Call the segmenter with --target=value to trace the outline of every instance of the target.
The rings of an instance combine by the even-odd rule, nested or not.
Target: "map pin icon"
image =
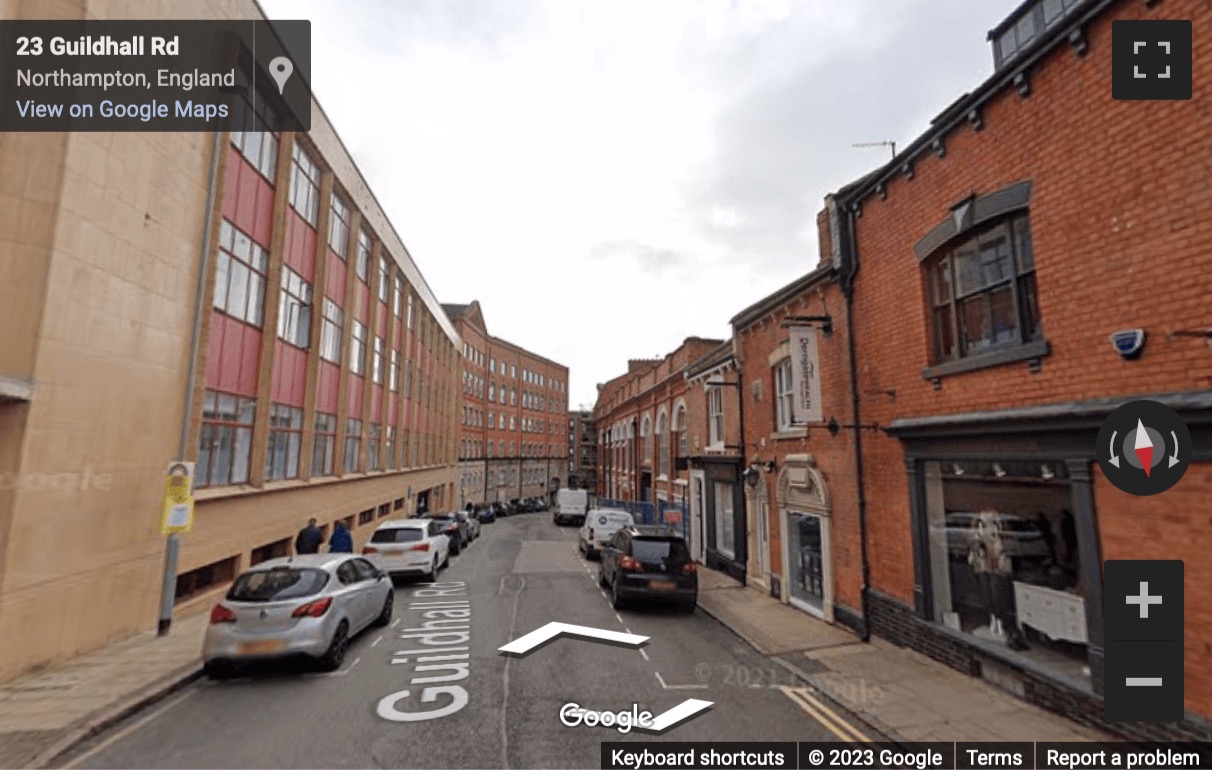
[[[293,73],[293,64],[289,58],[282,56],[271,60],[269,64],[269,73],[279,87],[280,94],[282,95],[286,82]]]

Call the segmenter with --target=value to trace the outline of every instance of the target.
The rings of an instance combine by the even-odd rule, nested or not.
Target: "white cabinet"
[[[1014,585],[1018,621],[1022,625],[1031,627],[1052,639],[1083,643],[1088,642],[1083,598],[1075,594],[1016,581]]]

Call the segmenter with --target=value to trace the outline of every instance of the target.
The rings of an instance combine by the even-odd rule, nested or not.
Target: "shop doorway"
[[[810,455],[793,455],[786,458],[778,482],[778,506],[783,554],[783,581],[786,586],[784,597],[788,603],[828,622],[834,620],[834,584],[831,541],[832,511],[825,479]]]
[[[821,516],[790,511],[787,515],[790,539],[789,548],[791,558],[789,588],[790,598],[793,603],[815,614],[823,614],[825,597],[824,580],[824,548]]]
[[[705,502],[705,474],[701,471],[693,471],[691,475],[690,508],[690,525],[686,532],[690,542],[690,548],[693,558],[700,563],[706,563]]]

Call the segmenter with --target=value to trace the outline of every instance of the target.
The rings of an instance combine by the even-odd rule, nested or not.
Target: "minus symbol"
[[[1126,686],[1131,687],[1159,687],[1163,686],[1163,679],[1159,677],[1154,678],[1144,677],[1128,677],[1126,680]]]

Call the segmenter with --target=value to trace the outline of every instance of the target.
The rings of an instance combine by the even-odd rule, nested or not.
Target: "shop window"
[[[924,484],[930,548],[929,560],[936,622],[991,643],[1003,645],[1061,674],[1088,677],[1085,590],[1080,581],[1082,559],[1088,557],[1080,552],[1070,486],[1064,462],[927,463]]]
[[[358,525],[365,525],[373,522],[375,518],[376,509],[373,508],[362,511],[358,514]]]
[[[716,550],[728,558],[735,558],[735,524],[733,490],[733,485],[717,482],[714,486],[715,498]]]
[[[236,574],[238,562],[238,555],[227,558],[181,574],[177,577],[175,597],[175,602],[179,604],[203,593],[227,584],[233,580]]]
[[[317,413],[315,417],[315,432],[313,442],[313,451],[311,469],[311,475],[315,477],[330,476],[334,474],[334,465],[337,416],[329,413]]]
[[[270,410],[268,444],[265,475],[267,480],[293,479],[298,477],[299,461],[302,437],[303,410],[285,405],[273,404]]]
[[[255,414],[255,400],[208,390],[204,397],[197,466],[195,471],[196,485],[200,488],[244,483],[248,482],[251,444]]]
[[[249,562],[250,566],[258,564],[272,559],[285,557],[290,554],[290,539],[283,539],[252,550]]]

